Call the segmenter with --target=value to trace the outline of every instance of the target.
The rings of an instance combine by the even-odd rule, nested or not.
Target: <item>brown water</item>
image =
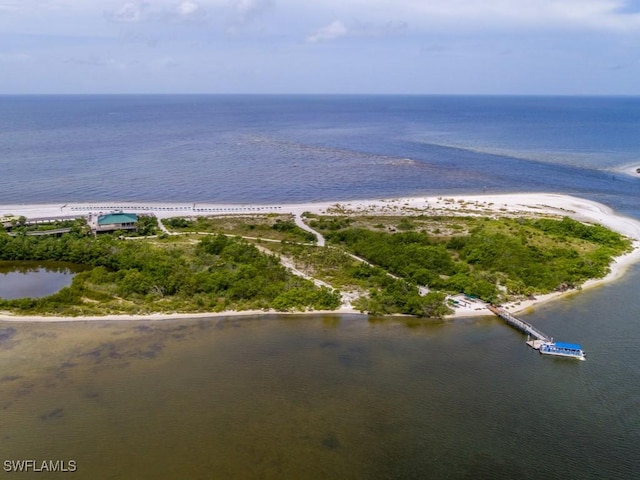
[[[74,479],[209,479],[444,478],[448,479],[631,478],[640,469],[638,391],[640,361],[633,339],[638,327],[623,316],[603,318],[611,303],[633,309],[640,305],[632,295],[640,276],[637,270],[629,282],[587,293],[539,311],[528,319],[565,341],[583,341],[590,357],[586,362],[545,358],[524,345],[524,337],[492,316],[441,323],[377,319],[354,315],[274,316],[152,322],[90,322],[49,324],[0,323],[0,459],[76,460],[78,468]],[[49,478],[40,473],[22,473],[15,478]]]
[[[2,406],[2,437],[4,458],[75,459],[86,478],[209,478],[283,478],[304,478],[312,474],[322,478],[337,478],[352,470],[354,478],[361,478],[370,455],[375,455],[366,439],[380,434],[388,418],[396,416],[393,400],[386,400],[381,392],[374,391],[366,380],[371,360],[358,345],[368,323],[359,321],[340,326],[340,318],[306,319],[254,319],[175,322],[159,324],[122,324],[26,325],[5,328],[3,351]],[[398,362],[389,361],[382,368],[390,378]],[[342,341],[333,336],[334,328],[342,329]],[[356,345],[341,344],[350,338]],[[347,445],[350,455],[342,454]]]

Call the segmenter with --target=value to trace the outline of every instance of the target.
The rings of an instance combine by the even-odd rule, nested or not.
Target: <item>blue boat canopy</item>
[[[561,348],[575,350],[581,350],[581,345],[561,342],[555,342],[556,347]]]

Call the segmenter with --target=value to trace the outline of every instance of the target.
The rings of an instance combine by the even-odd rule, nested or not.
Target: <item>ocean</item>
[[[636,265],[620,280],[535,309],[525,319],[559,339],[582,344],[589,358],[584,362],[544,358],[524,345],[524,337],[492,316],[443,322],[372,318],[360,315],[268,316],[188,320],[52,324],[0,323],[0,460],[72,460],[77,463],[76,478],[219,478],[524,479],[531,478],[632,479],[640,473],[640,317],[640,267]],[[270,96],[193,96],[0,96],[0,204],[116,200],[259,203],[389,198],[402,196],[524,192],[561,192],[598,201],[640,220],[640,179],[621,173],[622,166],[640,163],[640,97]],[[46,478],[33,472],[20,478]]]
[[[0,168],[2,172],[0,203],[68,202],[90,200],[158,200],[230,202],[292,202],[390,197],[427,194],[538,191],[570,193],[599,200],[619,209],[636,211],[638,181],[616,172],[616,167],[640,161],[640,98],[337,96],[0,96]]]

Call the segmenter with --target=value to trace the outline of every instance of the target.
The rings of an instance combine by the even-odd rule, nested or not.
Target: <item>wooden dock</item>
[[[516,317],[502,308],[490,305],[487,308],[496,315],[506,321],[508,324],[534,338],[530,346],[537,348],[534,344],[536,344],[539,348],[539,344],[543,342],[552,342],[553,339],[529,323]]]
[[[496,315],[504,320],[511,326],[527,334],[528,338],[526,342],[527,345],[543,354],[550,355],[575,358],[581,360],[585,360],[585,354],[580,345],[561,342],[554,342],[553,338],[547,335],[529,323],[516,317],[502,308],[490,305],[486,307]]]

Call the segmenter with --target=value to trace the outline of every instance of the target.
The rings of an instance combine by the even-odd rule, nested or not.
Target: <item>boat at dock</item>
[[[509,325],[529,335],[526,344],[537,350],[542,354],[586,360],[586,355],[582,349],[581,345],[561,342],[555,342],[553,338],[544,333],[529,323],[515,316],[503,308],[492,305],[486,307],[497,316],[504,319]]]
[[[585,360],[586,358],[585,354],[581,347],[581,345],[561,342],[545,342],[540,345],[538,349],[541,354],[575,358],[581,360]]]

